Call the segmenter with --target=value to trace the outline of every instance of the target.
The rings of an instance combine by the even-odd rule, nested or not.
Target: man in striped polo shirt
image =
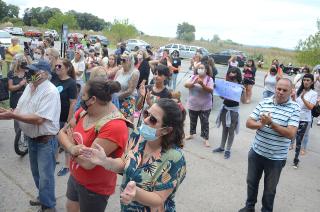
[[[260,102],[250,116],[246,124],[247,128],[257,130],[253,143],[248,155],[247,193],[246,206],[238,212],[254,212],[259,186],[259,182],[264,171],[264,188],[262,200],[262,212],[269,212],[273,211],[273,205],[277,187],[282,169],[285,165],[291,140],[296,134],[299,121],[300,108],[298,104],[290,99],[290,95],[293,87],[290,79],[282,78],[277,83],[274,97],[267,98]]]

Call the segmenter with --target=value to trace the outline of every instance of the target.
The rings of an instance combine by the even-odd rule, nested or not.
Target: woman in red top
[[[120,83],[112,81],[107,82],[102,78],[95,78],[88,81],[84,88],[81,103],[81,108],[75,113],[75,117],[71,120],[69,125],[60,131],[58,137],[60,143],[72,156],[70,163],[70,168],[71,174],[68,181],[67,192],[66,194],[67,198],[66,208],[68,212],[78,211],[85,212],[89,211],[102,212],[105,210],[109,196],[114,193],[117,178],[116,174],[110,171],[106,170],[102,166],[97,166],[83,159],[79,152],[80,148],[85,146],[90,147],[96,143],[103,147],[106,155],[115,158],[121,157],[125,148],[128,137],[128,130],[125,120],[122,115],[111,101],[111,95],[120,90]]]

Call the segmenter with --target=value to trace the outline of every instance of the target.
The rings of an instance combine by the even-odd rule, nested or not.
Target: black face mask
[[[90,97],[86,100],[81,99],[80,104],[81,107],[86,111],[87,111],[89,107],[86,103],[87,101],[91,99],[91,97]]]

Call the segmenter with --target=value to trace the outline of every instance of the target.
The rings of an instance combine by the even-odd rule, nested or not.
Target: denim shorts
[[[93,212],[91,211],[98,212],[104,212],[108,202],[109,197],[108,195],[104,195],[98,194],[87,189],[76,181],[72,175],[70,175],[67,185],[67,190],[66,195],[69,200],[74,201],[79,203],[81,212]]]

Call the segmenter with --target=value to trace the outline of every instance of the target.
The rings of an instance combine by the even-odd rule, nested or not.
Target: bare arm
[[[26,84],[26,80],[24,79],[18,84],[17,85],[13,85],[13,81],[14,80],[10,79],[8,81],[8,90],[12,92],[16,91],[20,89]]]
[[[132,95],[137,86],[139,78],[139,72],[134,71],[134,74],[133,72],[132,76],[129,80],[128,85],[128,89],[119,93],[119,99],[122,99],[131,95]]]
[[[68,123],[72,118],[74,113],[74,108],[77,100],[75,99],[69,99],[70,103],[69,111],[67,119]]]
[[[30,124],[39,125],[43,124],[46,119],[39,116],[35,114],[22,114],[24,115],[14,112],[12,118],[18,121],[24,122]]]
[[[155,208],[163,207],[165,201],[168,197],[173,191],[173,189],[166,189],[168,190],[150,192],[146,191],[141,188],[137,187],[136,190],[136,194],[134,200],[142,204],[143,205]]]
[[[284,127],[277,124],[273,122],[271,122],[269,126],[275,131],[279,133],[281,135],[289,139],[293,139],[295,136],[297,131],[297,127],[291,126],[289,125],[288,127]]]

